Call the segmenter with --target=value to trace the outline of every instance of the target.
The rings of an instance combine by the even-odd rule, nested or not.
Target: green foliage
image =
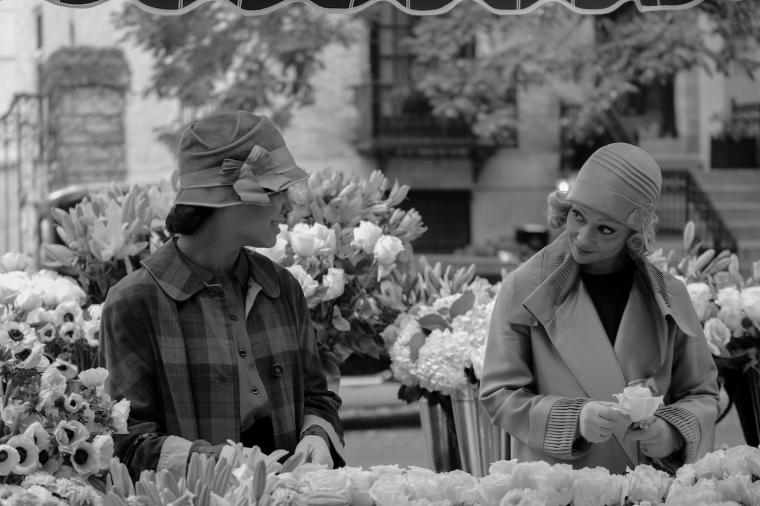
[[[533,86],[546,86],[563,99],[579,105],[580,109],[568,126],[578,133],[577,138],[590,137],[610,126],[610,118],[624,97],[646,85],[671,79],[675,73],[699,67],[718,72],[755,71],[760,65],[756,57],[760,35],[760,3],[752,1],[707,0],[690,9],[638,12],[631,1],[610,14],[592,16],[577,14],[556,3],[549,3],[527,16],[497,16],[474,2],[462,2],[445,15],[425,17],[417,25],[409,44],[418,61],[418,86],[431,100],[436,115],[443,117],[461,116],[473,124],[473,131],[481,138],[497,142],[516,121],[508,101],[509,89],[521,90]],[[476,38],[477,49],[473,56],[462,53],[461,48],[472,42]]]
[[[346,26],[304,4],[291,4],[263,16],[243,16],[217,2],[204,4],[180,16],[163,16],[149,13],[127,2],[114,18],[115,25],[125,31],[125,38],[148,52],[155,60],[150,84],[147,90],[163,98],[177,98],[185,107],[262,111],[270,111],[274,122],[281,125],[286,123],[293,107],[308,104],[312,101],[311,76],[323,66],[319,56],[323,48],[330,43],[347,43],[351,36]]]

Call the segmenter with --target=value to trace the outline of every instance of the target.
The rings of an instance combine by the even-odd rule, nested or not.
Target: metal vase
[[[463,470],[477,477],[481,477],[487,475],[491,463],[501,460],[508,460],[510,456],[510,439],[508,434],[496,426],[492,425],[488,416],[478,398],[478,390],[476,385],[468,385],[467,389],[452,395],[452,407],[461,464]]]
[[[452,446],[449,436],[450,429],[449,428],[450,422],[448,417],[440,404],[436,403],[431,404],[425,397],[421,397],[418,402],[420,421],[426,444],[426,454],[428,467],[436,472],[447,472],[456,469],[456,463],[452,461],[452,454],[455,450]]]

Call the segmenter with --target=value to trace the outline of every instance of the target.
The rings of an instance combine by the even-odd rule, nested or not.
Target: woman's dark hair
[[[190,235],[196,232],[207,218],[214,212],[214,208],[203,206],[181,204],[177,204],[171,208],[166,219],[166,227],[169,232],[173,234]]]

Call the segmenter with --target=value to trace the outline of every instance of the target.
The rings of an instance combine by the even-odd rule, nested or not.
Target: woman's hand
[[[581,436],[587,441],[591,443],[600,443],[609,439],[615,431],[619,428],[627,427],[630,423],[630,418],[626,413],[614,408],[612,404],[607,402],[592,401],[585,404],[581,409],[579,417],[579,431]]]
[[[332,469],[334,464],[331,456],[329,447],[327,443],[322,437],[315,435],[305,435],[298,444],[294,453],[302,453],[304,456],[304,461],[320,464],[325,464],[328,468]]]
[[[661,459],[670,455],[674,452],[682,448],[685,443],[680,433],[670,424],[661,418],[655,417],[653,422],[645,428],[632,428],[628,433],[626,438],[640,442],[639,446],[642,453],[648,457]]]

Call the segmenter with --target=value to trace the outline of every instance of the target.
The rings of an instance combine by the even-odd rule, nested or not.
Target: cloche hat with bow
[[[178,190],[174,203],[210,207],[223,207],[243,204],[268,205],[270,201],[268,194],[284,190],[308,177],[308,173],[298,166],[275,125],[267,117],[255,115],[245,111],[214,114],[194,121],[185,128],[178,143]]]

